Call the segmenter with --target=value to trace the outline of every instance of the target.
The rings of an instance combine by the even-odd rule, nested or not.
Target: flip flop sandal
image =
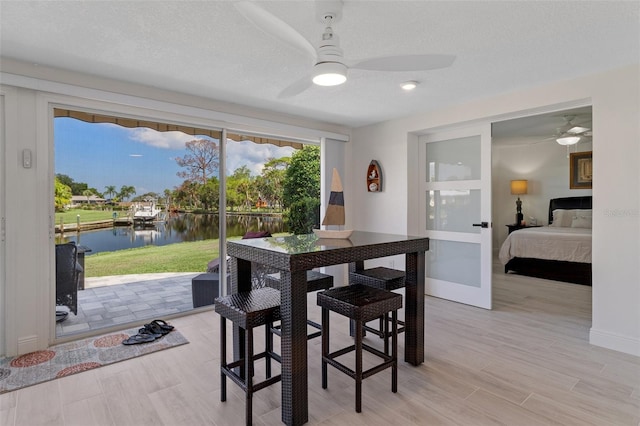
[[[169,324],[165,321],[161,319],[156,319],[151,322],[151,323],[157,325],[164,330],[165,330],[168,332],[172,331],[175,327]]]
[[[138,329],[138,334],[147,335],[153,336],[155,338],[153,339],[157,339],[163,336],[164,335],[160,333],[156,333],[145,327]]]
[[[148,330],[151,334],[156,334],[162,336],[169,333],[171,331],[163,329],[160,325],[157,324],[152,322],[153,323],[146,324],[144,325],[144,329]]]
[[[60,322],[65,320],[68,316],[68,312],[66,311],[56,311],[56,322]]]
[[[130,337],[122,342],[123,345],[132,345],[144,343],[152,342],[156,339],[153,336],[145,334],[138,334],[136,335],[130,336]]]

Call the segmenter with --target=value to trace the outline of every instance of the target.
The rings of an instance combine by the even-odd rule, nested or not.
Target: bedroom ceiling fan
[[[583,137],[591,137],[592,133],[590,128],[585,127],[573,124],[573,120],[577,117],[572,115],[564,116],[563,117],[566,123],[563,127],[557,129],[557,134],[551,139],[555,139],[558,144],[566,146],[577,144]]]
[[[253,2],[243,1],[234,3],[238,11],[248,20],[265,32],[304,52],[313,59],[313,66],[309,72],[287,87],[279,94],[277,98],[285,98],[294,96],[302,92],[314,84],[322,86],[330,86],[342,84],[346,81],[349,68],[376,71],[422,71],[449,67],[455,61],[456,55],[438,54],[426,54],[381,56],[358,61],[350,61],[344,58],[343,52],[340,47],[339,38],[334,32],[332,26],[341,20],[342,12],[342,1],[316,1],[316,17],[325,25],[325,29],[320,40],[315,47],[299,33],[289,25]]]

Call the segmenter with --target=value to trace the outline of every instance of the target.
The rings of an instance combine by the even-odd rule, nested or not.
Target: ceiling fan
[[[581,139],[591,137],[592,133],[590,128],[585,127],[578,125],[574,125],[573,120],[577,117],[573,115],[567,115],[563,117],[566,123],[563,127],[557,129],[557,133],[551,139],[555,139],[558,144],[565,146],[577,144]]]
[[[316,17],[325,25],[325,29],[320,40],[315,47],[299,33],[289,25],[253,2],[246,1],[234,2],[235,6],[240,13],[257,27],[269,34],[304,52],[313,59],[313,66],[309,72],[287,87],[279,94],[277,98],[285,98],[294,96],[302,92],[314,84],[322,86],[332,86],[344,83],[347,79],[348,69],[358,69],[376,71],[422,71],[449,67],[455,61],[456,55],[438,54],[428,54],[381,56],[358,61],[350,61],[345,59],[339,41],[339,37],[334,33],[332,25],[340,21],[342,14],[342,1],[324,1],[316,1]]]

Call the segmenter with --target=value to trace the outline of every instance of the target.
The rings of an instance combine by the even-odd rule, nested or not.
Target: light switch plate
[[[28,149],[23,149],[22,154],[22,158],[23,168],[31,168],[32,164],[32,154],[30,150]]]

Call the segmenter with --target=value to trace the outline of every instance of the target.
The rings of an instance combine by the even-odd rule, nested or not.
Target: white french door
[[[491,125],[488,123],[480,126],[421,136],[419,149],[420,161],[420,215],[422,234],[430,238],[430,247],[426,263],[426,294],[491,310],[492,303],[491,262],[492,251],[491,244]]]

